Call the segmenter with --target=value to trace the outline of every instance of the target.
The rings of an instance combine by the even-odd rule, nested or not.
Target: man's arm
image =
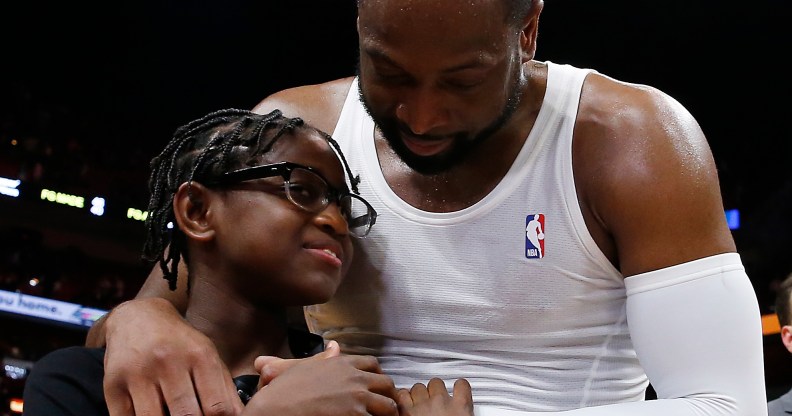
[[[111,416],[140,414],[163,415],[163,406],[167,405],[172,415],[181,414],[233,415],[241,413],[242,405],[227,369],[220,359],[213,343],[206,336],[189,325],[182,317],[188,302],[186,289],[187,271],[184,262],[180,262],[176,291],[170,291],[159,267],[155,266],[135,299],[122,303],[95,324],[88,335],[87,344],[106,346],[104,386],[104,395]]]
[[[718,254],[736,251],[735,246],[725,219],[716,167],[707,141],[698,123],[679,102],[651,87],[620,83],[598,75],[590,75],[584,85],[573,147],[575,181],[586,224],[600,247],[626,277]]]
[[[541,415],[598,416],[700,416],[704,415],[763,416],[767,414],[764,386],[761,322],[757,299],[742,264],[725,220],[716,168],[707,142],[697,122],[678,102],[653,88],[620,83],[598,75],[588,77],[583,91],[573,147],[573,156],[578,197],[590,232],[604,252],[626,277],[628,324],[637,355],[657,393],[658,400],[583,408],[564,412],[536,413]],[[536,415],[531,413],[477,407],[476,416]]]
[[[597,220],[588,225],[597,233],[608,235],[612,245],[612,258],[626,277],[627,299],[627,318],[636,353],[658,395],[658,399],[635,406],[616,406],[606,411],[612,415],[766,415],[764,388],[761,318],[755,293],[742,265],[726,222],[716,167],[707,141],[698,123],[680,103],[654,88],[620,83],[601,76],[591,76],[584,89],[581,125],[577,126],[573,157],[588,161],[576,175],[583,208]]]
[[[706,138],[694,118],[676,101],[653,88],[624,84],[593,74],[584,87],[573,149],[577,190],[588,228],[603,250],[626,276],[628,325],[638,357],[657,393],[658,400],[586,408],[561,413],[572,416],[653,416],[665,415],[686,416],[717,415],[762,416],[766,414],[761,327],[758,303],[750,281],[743,268],[725,219],[716,168]],[[512,413],[484,410],[479,416]]]
[[[767,412],[764,387],[761,327],[757,302],[751,285],[736,253],[727,253],[627,278],[627,316],[632,339],[639,358],[657,394],[658,400],[590,407],[564,412],[537,413],[516,412],[490,408],[477,408],[476,416],[669,416],[765,416]]]
[[[135,300],[159,298],[166,300],[174,307],[179,314],[183,315],[186,310],[188,302],[188,298],[186,288],[186,280],[187,271],[183,260],[178,265],[177,288],[173,291],[170,290],[163,276],[161,269],[157,266],[153,268],[143,285],[137,294]],[[104,347],[106,344],[106,322],[117,308],[115,308],[95,322],[88,332],[85,345],[88,347]],[[127,306],[123,304],[119,306]]]

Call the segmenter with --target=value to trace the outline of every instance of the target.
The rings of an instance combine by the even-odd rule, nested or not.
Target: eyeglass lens
[[[323,178],[308,170],[299,168],[294,168],[291,173],[287,188],[287,196],[295,204],[311,212],[320,212],[331,202],[329,198],[329,187]],[[350,232],[359,236],[365,236],[371,224],[369,208],[364,202],[351,194],[340,197],[339,204],[342,213],[347,221]]]

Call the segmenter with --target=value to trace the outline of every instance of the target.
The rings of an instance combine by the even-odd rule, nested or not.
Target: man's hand
[[[168,301],[156,297],[129,301],[115,308],[107,318],[104,390],[110,416],[145,415],[150,416],[165,415],[166,406],[171,416],[194,415],[221,416],[241,414],[244,407],[238,397],[229,372],[221,360],[213,344],[208,338],[188,324]]]
[[[298,415],[327,416],[364,415],[383,416],[398,416],[398,409],[394,399],[396,390],[391,379],[383,374],[376,358],[369,356],[341,356],[337,343],[331,341],[324,352],[309,358],[289,360],[273,359],[269,357],[259,357],[256,361],[256,368],[264,373],[261,378],[267,380],[264,386],[256,393],[248,404],[244,414],[260,414],[285,416]]]
[[[410,390],[400,389],[397,394],[397,401],[401,416],[458,416],[473,415],[472,389],[466,379],[459,379],[454,383],[453,396],[449,395],[443,381],[437,378],[429,380],[428,387],[420,383],[414,385]]]

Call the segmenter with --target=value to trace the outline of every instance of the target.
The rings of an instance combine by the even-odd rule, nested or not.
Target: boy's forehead
[[[331,145],[325,136],[313,129],[298,129],[288,133],[274,144],[271,150],[263,155],[263,160],[267,163],[274,163],[284,161],[292,162],[316,168],[326,175],[331,175],[331,171],[343,172],[343,165],[337,150]]]
[[[285,156],[296,157],[306,157],[310,158],[318,156],[324,158],[326,154],[335,157],[335,153],[330,144],[324,136],[315,130],[301,128],[285,133],[280,139],[276,141],[272,148],[265,156],[268,154],[274,157],[281,157]]]

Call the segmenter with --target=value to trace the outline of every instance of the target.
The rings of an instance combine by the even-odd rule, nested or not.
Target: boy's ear
[[[181,184],[174,196],[173,203],[174,216],[181,231],[185,234],[188,239],[200,241],[208,241],[214,238],[215,232],[214,228],[212,202],[216,200],[212,191],[201,184],[193,181],[192,184],[185,183]]]
[[[786,325],[781,327],[780,333],[782,341],[787,350],[792,354],[792,326]]]

